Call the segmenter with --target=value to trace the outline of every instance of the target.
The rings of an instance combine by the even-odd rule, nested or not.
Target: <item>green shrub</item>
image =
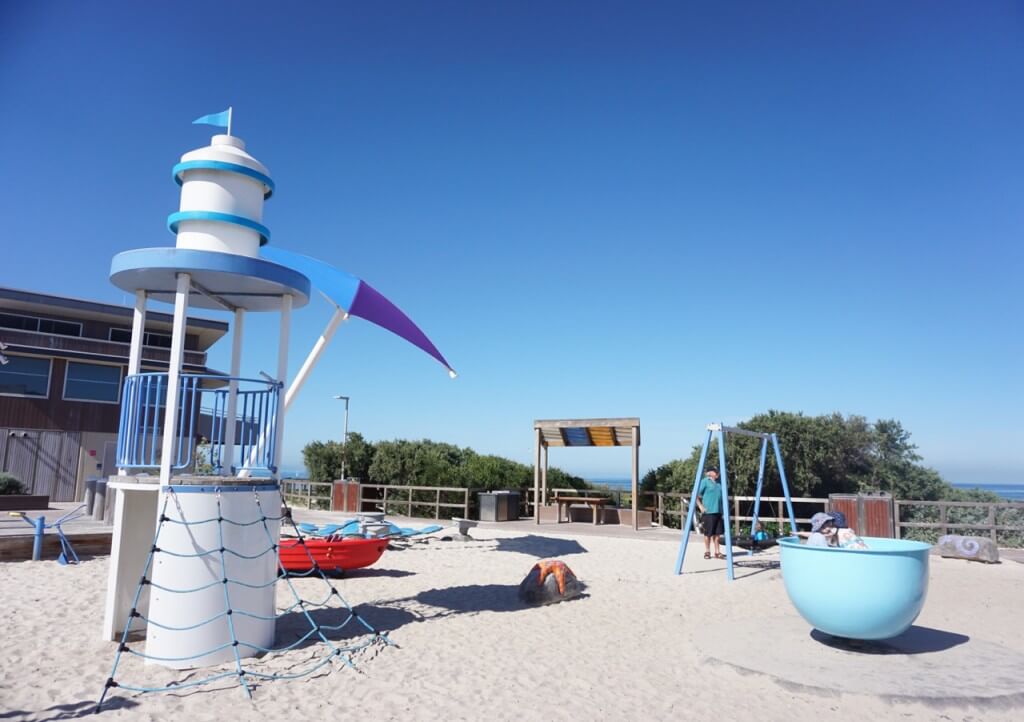
[[[12,475],[4,472],[0,472],[0,495],[8,495],[23,494],[27,493],[22,482]]]

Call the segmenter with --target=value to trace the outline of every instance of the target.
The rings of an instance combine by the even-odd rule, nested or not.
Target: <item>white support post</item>
[[[238,383],[237,379],[241,372],[241,356],[244,326],[244,309],[236,308],[234,314],[234,320],[232,342],[232,350],[229,387],[224,428],[224,435],[222,459],[222,475],[229,475],[233,473],[236,427]]]
[[[631,442],[632,451],[631,460],[631,478],[632,514],[634,531],[638,531],[639,527],[638,512],[639,514],[639,455],[640,433],[639,425],[632,427]]]
[[[281,299],[281,311],[278,356],[277,377],[278,382],[284,385],[287,379],[288,344],[289,345],[291,312],[294,298],[289,294],[284,294]],[[279,397],[275,427],[274,454],[275,467],[273,474],[276,480],[280,480],[282,457],[282,450],[286,400]]]
[[[187,308],[188,308],[191,278],[189,273],[178,273],[177,278],[174,315],[167,384],[166,403],[160,472],[160,485],[165,486],[170,483],[171,469],[174,458],[177,424],[177,415],[180,398],[180,380],[183,357]]]
[[[542,502],[546,502],[547,494],[548,471],[549,465],[549,450],[546,445],[542,444],[541,447],[543,459],[541,470],[541,496]]]
[[[147,294],[145,290],[140,289],[136,291],[131,340],[130,345],[127,376],[132,376],[140,373],[145,326]],[[130,418],[128,423],[131,434],[137,420],[133,418],[138,409],[134,406],[129,406],[128,411]],[[126,476],[128,472],[127,467],[118,467],[118,476]],[[132,403],[129,399],[122,398],[122,403]]]
[[[540,490],[541,458],[542,438],[540,429],[535,429],[534,452],[534,495],[533,493],[535,523],[540,525],[540,515],[541,503]]]
[[[147,291],[140,289],[136,291],[128,369],[128,375],[134,375],[140,373],[145,329]]]

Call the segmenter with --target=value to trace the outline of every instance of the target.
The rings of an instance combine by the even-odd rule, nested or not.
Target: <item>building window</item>
[[[152,332],[144,332],[143,345],[152,347],[171,348],[172,344],[172,336],[168,334]],[[131,343],[131,330],[119,328],[110,328],[110,340],[115,342],[124,343]]]
[[[0,327],[50,334],[81,337],[82,333],[82,327],[81,323],[16,314],[0,313]]]
[[[122,370],[120,366],[102,365],[68,361],[67,367],[64,391],[64,399],[71,400],[114,403],[118,403],[119,399]]]
[[[51,368],[51,360],[46,358],[26,357],[6,354],[8,364],[0,366],[0,394],[45,398],[48,397],[49,383]]]

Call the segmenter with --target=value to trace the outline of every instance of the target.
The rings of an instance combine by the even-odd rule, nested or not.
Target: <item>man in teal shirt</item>
[[[702,514],[702,520],[705,550],[704,559],[711,559],[710,545],[713,540],[716,559],[724,559],[725,555],[721,554],[719,537],[724,531],[722,508],[722,488],[719,482],[719,474],[717,469],[709,468],[699,483],[697,498],[697,505]]]

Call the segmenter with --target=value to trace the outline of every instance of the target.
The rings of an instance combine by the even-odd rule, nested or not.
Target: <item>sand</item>
[[[1024,719],[1024,565],[1011,562],[993,566],[933,558],[929,598],[917,625],[928,637],[879,655],[827,644],[814,636],[790,605],[772,555],[755,557],[758,566],[739,569],[737,582],[727,583],[721,562],[703,560],[693,545],[683,577],[670,574],[678,545],[671,541],[569,535],[546,525],[533,534],[476,528],[477,542],[430,541],[386,552],[378,565],[333,582],[366,619],[387,632],[397,647],[372,646],[354,655],[357,668],[327,668],[307,679],[261,683],[250,702],[237,685],[145,695],[116,689],[101,719],[161,720],[336,719],[410,720],[731,719],[788,720],[838,715],[837,719],[990,720]],[[51,561],[0,564],[0,592],[5,619],[0,670],[0,719],[50,720],[90,713],[110,670],[116,644],[99,639],[108,561],[102,556],[68,568]],[[562,558],[588,587],[586,597],[541,608],[523,608],[515,594],[520,581],[540,558]],[[128,659],[118,677],[146,685],[190,677]],[[311,645],[260,662],[261,669],[295,670],[323,653],[323,645]],[[310,597],[323,591],[318,582],[298,585]]]

